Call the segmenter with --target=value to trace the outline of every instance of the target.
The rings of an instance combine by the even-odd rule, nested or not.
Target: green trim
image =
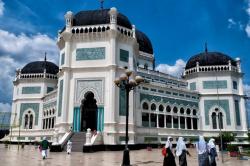
[[[63,93],[63,80],[60,80],[59,85],[59,95],[58,110],[58,116],[60,117],[61,116],[62,108]]]
[[[35,140],[35,137],[28,137],[28,140]]]
[[[190,90],[196,90],[196,82],[192,82],[191,84],[190,82]]]
[[[129,61],[129,52],[125,50],[121,49],[120,50],[120,61],[127,62]]]
[[[177,105],[181,105],[181,104],[185,106],[189,105],[191,107],[193,106],[198,107],[198,102],[187,101],[185,100],[171,98],[167,97],[157,96],[146,94],[140,93],[140,102],[141,102],[145,99],[149,101],[155,100],[154,101],[158,102],[162,101],[163,103],[167,103],[169,102],[170,104],[174,104],[176,103]]]
[[[227,89],[227,81],[225,80],[220,80],[218,81],[203,81],[203,89],[218,89],[216,88],[221,89]]]
[[[145,143],[158,142],[158,137],[144,137],[144,141]]]
[[[54,88],[52,87],[47,87],[47,93],[48,93],[54,90]]]
[[[26,137],[17,137],[17,140],[25,140]]]
[[[96,60],[105,59],[105,47],[98,47],[94,48],[78,48],[76,51],[76,61],[87,60]]]
[[[22,119],[24,111],[28,110],[29,109],[33,110],[35,113],[35,125],[38,125],[39,109],[39,105],[41,104],[37,103],[21,103],[20,112],[20,124],[22,124],[22,120],[24,119]]]
[[[235,102],[235,108],[236,122],[237,126],[241,126],[241,122],[240,113],[239,101],[237,100],[233,101]]]
[[[120,90],[119,95],[120,93],[119,98],[119,115],[122,116],[126,116],[126,91],[124,89],[120,88]]]
[[[205,116],[205,124],[208,125],[209,125],[210,121],[209,123],[209,119],[212,117],[209,117],[209,111],[214,107],[218,107],[218,106],[224,109],[224,110],[226,114],[226,119],[227,125],[231,125],[231,122],[229,108],[229,101],[227,100],[204,100]],[[224,116],[223,118],[225,118]]]
[[[45,110],[52,107],[56,107],[57,103],[57,101],[55,101],[45,104],[43,104],[43,110]]]
[[[65,61],[65,53],[61,54],[61,65],[64,65]]]
[[[22,94],[40,94],[41,92],[41,87],[39,86],[33,86],[31,87],[22,87]]]

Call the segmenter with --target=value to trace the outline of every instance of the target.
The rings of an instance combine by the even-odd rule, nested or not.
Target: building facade
[[[91,138],[91,144],[119,145],[125,143],[125,123],[126,107],[125,92],[114,85],[114,80],[122,74],[126,68],[133,71],[133,75],[140,75],[146,80],[129,93],[129,144],[156,143],[162,143],[166,141],[167,136],[177,137],[182,136],[187,138],[196,137],[200,134],[209,137],[219,135],[219,123],[223,131],[234,132],[240,139],[247,136],[247,126],[245,102],[242,81],[243,77],[239,58],[235,60],[222,53],[205,51],[190,58],[187,64],[182,78],[178,78],[154,70],[155,64],[155,58],[152,45],[148,37],[131,24],[126,16],[118,12],[116,8],[99,10],[83,11],[74,14],[68,11],[65,15],[65,26],[58,35],[57,43],[60,51],[59,62],[59,67],[47,60],[32,62],[17,71],[14,86],[11,123],[12,128],[11,141],[29,141],[40,140],[43,136],[47,136],[51,142],[61,142],[67,138],[67,134],[72,133],[84,132],[89,128],[97,131],[97,136]]]

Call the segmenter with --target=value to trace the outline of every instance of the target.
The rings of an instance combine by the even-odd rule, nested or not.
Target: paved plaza
[[[64,152],[51,152],[46,160],[42,160],[40,152],[33,145],[27,146],[23,149],[18,150],[17,145],[13,145],[9,148],[5,148],[3,144],[0,144],[0,154],[1,158],[0,162],[0,166],[118,166],[121,164],[123,151],[105,151],[92,153],[88,153],[74,152],[70,155],[68,155]],[[131,164],[134,166],[162,166],[163,157],[161,155],[161,149],[153,149],[152,151],[148,151],[145,149],[142,150],[137,150],[131,151],[130,155],[131,159]],[[238,160],[235,158],[231,158],[225,153],[225,162],[223,165],[228,166],[250,166],[250,160]],[[194,166],[198,165],[197,162],[197,157],[196,153],[194,149],[189,149],[192,156],[188,158],[188,165]],[[222,165],[220,162],[219,165]]]

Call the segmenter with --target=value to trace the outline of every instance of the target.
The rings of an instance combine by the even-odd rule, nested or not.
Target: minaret
[[[66,31],[71,31],[71,29],[70,29],[73,25],[73,16],[74,18],[73,12],[69,11],[65,14],[64,18],[65,16],[66,26]]]

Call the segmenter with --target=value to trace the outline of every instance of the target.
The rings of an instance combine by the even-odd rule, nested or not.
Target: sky
[[[204,45],[206,41],[208,45],[208,51],[216,51],[224,53],[234,58],[239,57],[242,62],[242,69],[244,73],[244,85],[246,93],[250,94],[250,57],[250,0],[148,0],[105,0],[104,4],[104,8],[116,7],[119,11],[128,17],[132,24],[145,33],[150,39],[152,43],[156,60],[156,69],[179,77],[186,63],[190,57],[204,51]],[[0,111],[10,111],[12,98],[13,84],[16,69],[21,68],[26,64],[32,61],[43,60],[45,51],[47,54],[47,59],[58,64],[58,50],[56,43],[58,30],[62,29],[65,26],[64,15],[69,10],[76,13],[82,10],[91,10],[100,9],[100,5],[99,0],[16,0],[0,0],[0,103]]]

